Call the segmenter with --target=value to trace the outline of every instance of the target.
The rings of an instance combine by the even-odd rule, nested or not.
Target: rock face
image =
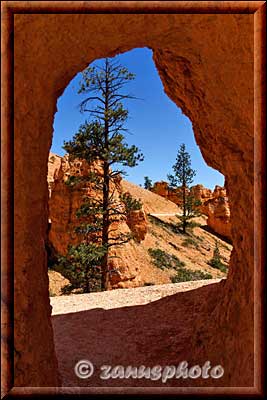
[[[63,156],[59,168],[50,178],[52,182],[51,196],[49,200],[49,219],[51,224],[49,234],[49,240],[56,252],[61,255],[65,255],[69,245],[75,245],[79,243],[80,239],[74,230],[82,221],[75,216],[83,201],[83,194],[95,199],[101,195],[96,191],[91,183],[83,183],[73,186],[66,184],[69,177],[72,176],[80,177],[85,176],[90,172],[101,175],[101,166],[98,164],[89,165],[83,160],[79,160],[69,161],[68,156]],[[111,272],[110,288],[119,287],[119,282],[124,282],[123,285],[127,287],[138,285],[138,269],[129,258],[127,263],[127,257],[125,253],[129,252],[129,246],[124,245],[123,251],[111,247],[110,253],[109,268]],[[147,220],[144,209],[127,212],[126,218],[121,217],[119,222],[115,222],[111,225],[111,229],[116,229],[118,232],[127,234],[131,233],[136,241],[140,243],[145,238],[147,231]],[[118,207],[124,208],[124,204],[120,200],[120,196],[123,191],[120,183],[121,179],[119,176],[111,187],[111,191],[114,191],[113,198],[116,202]],[[92,235],[92,241],[98,238]],[[120,255],[123,261],[118,260]]]
[[[134,210],[129,212],[127,216],[127,224],[129,227],[136,241],[140,243],[143,239],[144,241],[147,231],[147,220],[145,212],[141,209],[142,210]]]
[[[216,232],[225,237],[231,240],[231,229],[230,212],[229,205],[227,197],[220,197],[216,198],[213,198],[204,203],[205,208],[208,214],[207,225],[211,228]]]
[[[213,197],[214,197],[211,189],[208,189],[203,186],[204,185],[198,184],[191,188],[191,192],[197,200],[199,200],[203,203]]]
[[[173,202],[178,205],[182,205],[182,200],[181,198],[182,192],[180,188],[174,189],[170,188],[167,182],[163,181],[159,181],[161,182],[155,182],[151,190],[153,192]],[[198,201],[199,199],[202,203],[211,198],[214,197],[212,192],[211,190],[206,188],[203,185],[199,184],[197,185],[196,185],[191,188],[191,192]]]
[[[165,198],[173,202],[178,205],[180,205],[181,204],[181,200],[180,193],[179,189],[175,190],[171,189],[168,184],[167,182],[161,181],[159,182],[155,182],[151,190],[152,192]]]
[[[48,272],[49,276],[49,293],[50,297],[56,296],[60,296],[62,294],[61,291],[62,288],[67,285],[70,284],[69,280],[65,278],[59,273],[55,271],[52,270]]]
[[[226,196],[226,192],[225,188],[220,187],[216,186],[215,190],[214,190],[212,198],[206,201],[202,204],[201,209],[204,214],[208,216],[207,225],[214,231],[230,240],[231,240],[231,229],[230,210],[228,197]]]
[[[49,153],[48,164],[48,168],[47,179],[49,192],[49,196],[51,196],[51,192],[55,178],[56,178],[62,163],[62,157],[58,156],[58,155],[51,152]]]
[[[69,244],[74,245],[79,243],[79,239],[74,232],[75,227],[79,225],[80,223],[76,217],[76,212],[82,203],[83,189],[82,185],[77,185],[74,189],[72,186],[65,183],[68,180],[69,176],[82,176],[82,175],[90,172],[97,171],[97,165],[89,167],[85,161],[81,160],[76,160],[70,163],[67,156],[62,158],[59,169],[53,179],[51,194],[49,201],[49,220],[51,221],[51,225],[49,233],[49,239],[53,246],[56,252],[62,255],[66,253]],[[88,194],[91,189],[90,185],[87,185],[87,190],[85,190],[84,194]]]
[[[14,143],[14,259],[15,288],[14,293],[14,345],[16,352],[14,359],[14,386],[57,386],[59,382],[51,325],[45,241],[48,216],[47,160],[52,139],[53,123],[57,100],[73,77],[93,60],[118,54],[134,48],[145,47],[152,49],[154,60],[166,93],[191,121],[197,143],[207,164],[224,174],[231,208],[233,251],[227,280],[218,284],[215,296],[206,296],[193,323],[194,327],[186,360],[200,363],[209,360],[224,367],[225,375],[211,384],[218,386],[250,386],[254,385],[254,367],[259,365],[254,352],[254,334],[260,332],[259,317],[254,319],[255,280],[261,293],[259,272],[261,261],[260,244],[254,246],[254,217],[261,221],[259,213],[263,205],[261,198],[261,179],[264,171],[259,157],[255,158],[256,174],[254,167],[254,150],[260,149],[261,137],[260,78],[260,72],[263,66],[259,44],[265,19],[263,4],[260,10],[257,2],[227,4],[220,2],[202,7],[215,7],[207,13],[191,13],[191,7],[201,8],[203,4],[175,3],[168,7],[187,7],[187,13],[156,13],[166,2],[158,2],[151,13],[117,13],[121,6],[114,3],[114,13],[97,14],[89,7],[98,7],[91,2],[71,3],[65,7],[73,7],[83,12],[74,14],[48,13],[44,4],[42,14],[26,13],[33,5],[26,2],[20,5],[26,12],[14,14]],[[5,2],[3,15],[4,31],[3,56],[5,72],[9,76],[10,32],[7,27],[10,21]],[[5,108],[3,112],[6,118],[3,141],[4,147],[9,145],[8,125],[10,120],[9,111]],[[225,7],[238,8],[243,12],[233,13],[216,13]],[[9,163],[5,157],[4,165],[6,173],[5,188],[9,178]],[[128,2],[124,7],[137,7],[142,10],[143,5],[136,2]],[[207,385],[206,380],[190,380],[190,385]],[[175,299],[170,299],[169,307],[176,313],[177,305]],[[157,333],[156,320],[153,336],[157,342],[164,339]],[[8,308],[8,296],[4,290],[3,302],[6,313]],[[10,86],[7,78],[5,87],[8,99]],[[5,270],[2,277],[5,283],[10,274]],[[260,390],[257,381],[252,392]],[[258,107],[254,107],[254,90]],[[255,256],[259,267],[255,272]],[[260,189],[254,195],[254,186]],[[178,329],[171,333],[179,336]],[[6,221],[4,227],[9,230]]]

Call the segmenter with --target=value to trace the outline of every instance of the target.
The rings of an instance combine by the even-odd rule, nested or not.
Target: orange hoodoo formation
[[[229,203],[225,188],[216,185],[214,191],[207,188],[200,184],[191,187],[191,192],[197,200],[201,201],[200,211],[209,218],[207,220],[207,225],[218,234],[223,236],[230,240],[231,240],[231,231],[230,212]],[[157,183],[156,181],[151,191],[173,202],[178,205],[182,204],[181,189],[172,190],[169,186],[167,182],[162,181]]]

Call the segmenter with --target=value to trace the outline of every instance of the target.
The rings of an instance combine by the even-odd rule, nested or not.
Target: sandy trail
[[[109,291],[85,294],[79,294],[50,297],[50,303],[52,307],[52,315],[66,314],[80,311],[84,311],[97,308],[107,309],[111,309],[129,306],[133,306],[145,304],[152,302],[179,292],[183,292],[213,283],[217,283],[221,279],[207,279],[209,280],[190,281],[172,284],[168,284],[148,286],[129,289],[118,289]]]
[[[82,295],[63,296],[51,299],[54,314],[52,318],[56,349],[63,386],[88,387],[161,386],[163,382],[146,379],[114,379],[104,380],[100,379],[100,367],[105,364],[112,365],[133,366],[178,365],[181,361],[187,360],[190,365],[195,365],[202,360],[191,360],[190,350],[192,344],[194,329],[194,323],[197,318],[201,318],[200,312],[203,305],[205,306],[207,297],[212,297],[215,305],[218,285],[223,285],[225,281],[209,280],[171,285],[163,285],[161,299],[153,301],[159,294],[159,287],[149,287],[133,289],[118,290],[110,292]],[[74,367],[77,362],[83,359],[90,360],[95,366],[94,375],[87,379],[79,379],[74,372]],[[171,379],[163,386],[177,386],[196,385],[198,380],[187,380]],[[95,299],[90,304],[88,296]],[[103,295],[101,299],[96,300],[99,295]],[[177,292],[173,295],[174,285]],[[169,296],[167,292],[167,286],[169,286]],[[211,313],[212,309],[204,311]],[[207,385],[213,385],[211,380]]]

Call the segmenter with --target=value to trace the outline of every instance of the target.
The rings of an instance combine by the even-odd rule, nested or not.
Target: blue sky
[[[127,144],[135,144],[145,156],[145,160],[136,167],[126,169],[127,173],[126,179],[134,183],[143,185],[144,176],[149,176],[153,182],[163,180],[167,181],[167,174],[172,172],[172,165],[174,164],[179,146],[184,142],[191,157],[192,167],[197,171],[193,184],[200,183],[209,188],[213,189],[216,184],[224,186],[224,176],[217,171],[207,166],[195,141],[191,122],[167,96],[164,92],[162,84],[152,59],[152,51],[146,48],[132,50],[116,56],[120,63],[136,75],[135,79],[127,84],[125,91],[141,99],[139,100],[128,100],[125,104],[129,111],[129,118],[126,125],[130,132],[126,137]],[[58,100],[57,106],[58,110],[55,115],[53,141],[51,151],[59,155],[65,155],[62,146],[64,140],[70,140],[77,131],[80,125],[89,117],[88,113],[81,114],[78,105],[84,97],[77,93],[81,76],[79,72],[66,88],[63,94]],[[101,63],[100,59],[95,63]]]

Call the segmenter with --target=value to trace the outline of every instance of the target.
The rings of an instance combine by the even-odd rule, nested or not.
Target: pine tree
[[[124,132],[128,131],[123,127],[128,117],[128,111],[123,105],[123,100],[136,98],[122,91],[126,83],[135,78],[132,73],[115,61],[106,58],[102,65],[90,66],[84,70],[78,93],[86,94],[86,98],[80,103],[80,109],[82,113],[90,113],[90,120],[81,125],[71,141],[65,142],[63,147],[71,159],[84,159],[90,164],[96,162],[100,169],[99,173],[92,172],[82,180],[91,183],[99,195],[95,199],[84,195],[84,202],[76,214],[83,221],[76,231],[89,247],[93,236],[95,245],[99,244],[99,251],[97,252],[100,257],[101,271],[101,289],[106,291],[108,284],[108,263],[109,249],[113,246],[121,245],[128,242],[132,237],[128,234],[119,233],[111,227],[112,223],[120,221],[125,216],[126,210],[121,207],[122,203],[116,199],[114,195],[118,177],[126,173],[121,167],[135,167],[143,159],[143,155],[135,145],[129,146],[125,141]],[[81,184],[81,180],[71,176],[69,181],[75,184]]]
[[[221,260],[221,255],[220,253],[218,240],[215,241],[215,246],[212,259],[207,263],[214,268],[221,270],[222,272],[226,272],[227,270],[226,266]]]
[[[169,174],[168,177],[170,184],[171,190],[177,190],[182,202],[182,207],[183,213],[179,218],[181,222],[183,233],[186,233],[186,229],[190,223],[190,221],[192,218],[200,215],[198,207],[201,203],[200,201],[195,199],[193,195],[190,192],[189,186],[193,181],[196,171],[191,168],[191,159],[189,154],[185,148],[185,144],[181,144],[179,150],[177,154],[176,161],[172,168],[173,168],[174,174]]]
[[[151,190],[152,186],[152,180],[147,176],[145,176],[144,179],[144,188],[148,190]]]

